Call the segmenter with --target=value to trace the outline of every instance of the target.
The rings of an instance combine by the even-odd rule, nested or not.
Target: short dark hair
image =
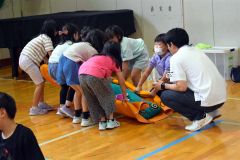
[[[0,108],[2,108],[6,110],[7,114],[10,119],[14,119],[16,114],[16,104],[14,99],[9,95],[5,93],[1,92],[0,93]]]
[[[119,38],[119,42],[121,42],[124,35],[124,31],[117,25],[114,25],[107,27],[105,31],[106,35],[108,40],[113,38],[114,36],[118,36]]]
[[[93,28],[90,26],[84,26],[81,30],[80,33],[82,41],[83,39],[83,42],[86,37],[89,31],[90,32]]]
[[[165,40],[165,38],[166,34],[164,33],[162,34],[160,34],[155,37],[154,42],[161,42],[165,44],[167,44]]]
[[[53,41],[55,36],[54,34],[57,30],[57,25],[55,21],[51,19],[47,19],[49,20],[44,21],[43,25],[41,29],[40,34],[44,34],[48,35],[51,39]]]
[[[86,42],[90,43],[92,46],[93,47],[99,52],[97,53],[101,53],[102,50],[105,42],[106,40],[104,32],[98,29],[94,29],[90,31],[89,31],[85,39],[83,40]]]
[[[121,69],[122,71],[122,63],[121,52],[121,48],[120,43],[118,43],[111,41],[107,41],[104,45],[103,50],[101,54],[104,55],[110,56],[115,62],[116,63],[116,67]]]
[[[80,31],[78,27],[79,26],[75,26],[77,25],[70,23],[65,24],[62,28],[62,32],[63,32],[60,38],[61,38],[60,43],[61,44],[65,43],[67,41],[75,42],[74,35],[75,34],[80,33]]]
[[[172,43],[179,48],[180,48],[185,45],[189,45],[189,37],[187,33],[184,29],[180,28],[175,28],[170,30],[169,30],[166,35],[165,39],[166,43],[170,45]]]

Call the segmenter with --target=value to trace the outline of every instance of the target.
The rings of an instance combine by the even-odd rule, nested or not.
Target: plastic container
[[[224,78],[226,80],[230,80],[230,76],[231,68],[239,65],[238,60],[238,48],[236,47],[214,47],[210,49],[201,50],[205,52],[207,56],[211,59],[216,66],[219,71]]]

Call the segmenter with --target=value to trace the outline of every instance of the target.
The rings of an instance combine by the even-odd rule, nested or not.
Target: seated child
[[[149,55],[144,42],[142,38],[137,39],[129,38],[124,36],[123,30],[118,26],[116,25],[112,25],[114,26],[109,26],[106,30],[106,35],[108,39],[108,40],[116,42],[121,44],[121,54],[123,62],[122,66],[123,70],[123,74],[126,81],[130,74],[131,78],[131,79],[135,87],[138,84],[141,76],[141,72],[146,68],[148,63]]]
[[[13,98],[7,94],[2,92],[0,92],[0,144],[0,160],[44,160],[44,156],[43,155],[36,139],[33,132],[28,128],[20,124],[15,123],[14,119],[16,112],[16,104]]]
[[[154,67],[157,71],[160,76],[162,81],[166,82],[169,80],[166,76],[170,69],[170,60],[171,54],[168,49],[168,48],[164,39],[165,34],[160,34],[155,38],[154,43],[155,41],[154,47],[154,51],[155,53],[151,59],[149,64],[147,68],[142,75],[138,84],[135,91],[138,92],[142,90],[142,86],[144,82],[145,82],[147,78],[151,73]],[[152,95],[155,96],[156,92],[154,89],[151,92]]]

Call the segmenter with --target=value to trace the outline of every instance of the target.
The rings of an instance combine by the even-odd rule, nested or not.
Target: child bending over
[[[80,37],[80,32],[77,26],[73,24],[69,23],[67,23],[62,27],[62,31],[60,32],[61,36],[61,40],[60,42],[53,51],[49,59],[48,69],[49,73],[54,80],[56,80],[56,75],[60,57],[62,56],[64,51],[68,48],[75,42],[79,41]],[[66,115],[72,118],[73,118],[74,114],[73,115],[73,110],[70,109],[70,107],[72,103],[75,91],[70,87],[66,84],[61,84],[60,97],[60,106],[58,109],[57,114],[60,115]]]
[[[143,39],[139,38],[140,39],[134,39],[122,36],[124,35],[123,31],[119,26],[115,25],[111,26],[110,26],[106,29],[106,33],[108,40],[113,41],[114,41],[121,44],[121,55],[123,62],[122,66],[123,70],[123,74],[126,81],[130,74],[131,76],[131,80],[136,87],[141,77],[141,73],[147,66],[149,58],[148,59],[149,55],[144,42]]]
[[[47,55],[47,53],[50,57],[52,50],[53,52],[53,40],[54,38],[57,34],[57,27],[55,21],[51,20],[46,20],[48,21],[45,21],[41,30],[40,35],[30,41],[23,49],[20,55],[19,62],[19,64],[20,68],[28,74],[36,86],[33,96],[33,101],[31,109],[30,107],[29,115],[33,116],[36,115],[46,114],[48,111],[53,109],[52,107],[45,103],[44,102],[44,80],[41,74],[39,69],[40,63],[44,60]]]
[[[115,72],[118,80],[121,87],[124,98],[124,100],[127,100],[126,90],[124,78],[121,71],[121,67],[122,63],[120,46],[118,43],[109,41],[105,43],[102,53],[100,55],[96,55],[91,58],[87,61],[83,63],[79,70],[79,79],[84,95],[86,98],[90,113],[92,118],[94,122],[99,122],[99,130],[112,129],[120,126],[119,122],[115,120],[113,114],[115,110],[115,97],[111,87],[111,83],[109,79],[113,72]]]
[[[80,42],[72,44],[67,50],[63,52],[63,56],[60,58],[57,70],[57,82],[60,84],[66,84],[75,90],[74,101],[75,115],[72,122],[75,123],[80,123],[81,121],[81,126],[85,127],[90,125],[92,124],[90,120],[89,115],[88,108],[87,108],[84,96],[83,97],[81,89],[81,85],[79,82],[78,75],[78,71],[81,64],[86,61],[94,55],[100,53],[102,50],[104,43],[104,33],[98,29],[94,29],[89,32],[83,42]],[[81,114],[83,114],[83,118],[81,120]],[[63,111],[65,110],[60,110]]]

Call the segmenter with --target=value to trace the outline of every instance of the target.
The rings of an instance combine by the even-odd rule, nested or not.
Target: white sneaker
[[[107,120],[107,127],[105,128],[110,129],[116,128],[120,126],[120,123],[114,119],[115,120]]]
[[[212,121],[213,121],[218,118],[221,117],[221,114],[218,108],[217,110],[215,110],[211,112],[207,113],[213,118]]]
[[[105,130],[106,130],[107,124],[107,122],[99,122],[99,129],[100,131]]]
[[[72,123],[77,124],[81,122],[81,117],[78,117],[74,116],[72,122]]]
[[[65,105],[61,107],[60,110],[60,111],[66,115],[71,118],[74,118],[74,111],[70,108],[66,107],[66,105]]]
[[[40,115],[47,114],[48,110],[42,109],[38,107],[31,107],[29,111],[29,115],[31,116]]]
[[[202,120],[197,120],[193,121],[193,123],[192,124],[185,127],[186,130],[192,131],[196,131],[200,129],[205,126],[211,122],[213,118],[208,114],[206,114],[205,118],[201,119]]]
[[[86,119],[82,118],[81,125],[83,127],[87,127],[93,125],[93,124],[90,118]]]
[[[52,111],[54,108],[46,103],[42,102],[41,101],[38,105],[39,108],[42,109],[49,111]]]

